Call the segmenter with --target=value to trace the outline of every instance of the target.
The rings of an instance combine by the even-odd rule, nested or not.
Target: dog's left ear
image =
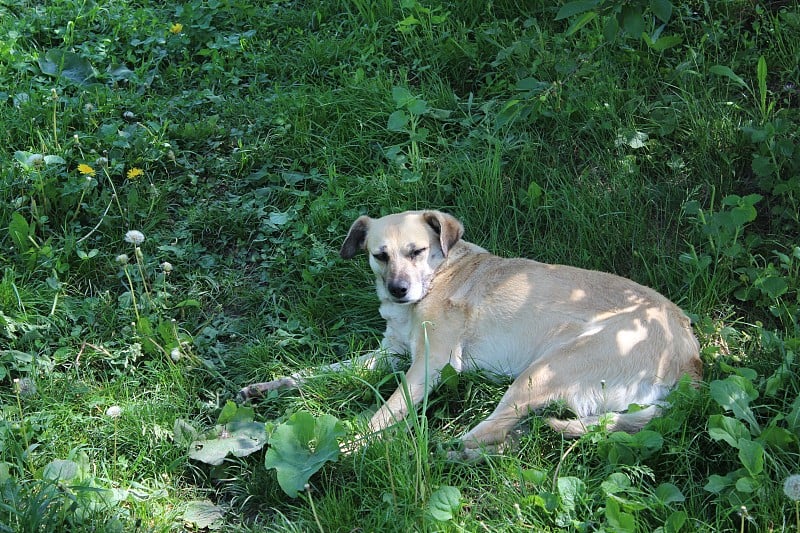
[[[345,259],[350,259],[354,257],[360,249],[364,248],[367,232],[371,219],[367,216],[361,216],[353,223],[343,244],[340,250],[340,256]]]
[[[441,248],[444,256],[447,256],[450,248],[462,238],[464,231],[463,225],[454,217],[448,214],[437,211],[427,211],[423,213],[423,218],[428,225],[439,235]]]

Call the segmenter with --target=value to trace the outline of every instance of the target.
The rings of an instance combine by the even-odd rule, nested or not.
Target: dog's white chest
[[[386,322],[386,328],[382,342],[382,348],[390,353],[401,354],[411,353],[412,340],[415,332],[410,306],[388,302],[382,302],[380,306],[379,311],[382,317]]]

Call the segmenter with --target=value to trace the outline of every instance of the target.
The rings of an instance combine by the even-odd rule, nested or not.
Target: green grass
[[[795,2],[677,2],[664,29],[649,9],[666,3],[599,1],[597,16],[572,36],[565,33],[581,13],[557,21],[563,3],[488,2],[190,0],[184,4],[9,0],[0,5],[0,289],[0,531],[182,531],[190,508],[200,501],[226,513],[212,525],[226,531],[665,531],[794,531],[796,506],[781,490],[788,475],[799,474],[800,386],[797,371],[800,258],[800,129],[800,6]],[[383,328],[365,260],[340,261],[338,248],[356,216],[430,207],[450,211],[464,222],[468,239],[497,253],[614,272],[654,287],[680,304],[694,319],[708,379],[699,389],[679,387],[670,410],[635,438],[593,433],[576,442],[565,441],[532,415],[513,450],[477,465],[448,463],[443,456],[456,438],[494,407],[505,387],[468,374],[438,388],[411,425],[321,468],[296,500],[285,495],[260,452],[213,466],[192,460],[174,425],[211,433],[226,403],[244,385],[376,348]],[[256,422],[281,423],[296,411],[334,415],[354,435],[379,399],[397,384],[392,375],[355,372],[312,381],[302,392],[281,392],[253,405]],[[603,38],[604,23],[618,10],[625,29],[636,23],[639,5],[646,34],[681,38],[662,51],[620,31],[612,43]],[[456,487],[460,495],[450,519],[435,520],[428,510],[441,487]],[[131,229],[146,235],[139,251],[123,237]],[[413,108],[399,94],[417,98]]]

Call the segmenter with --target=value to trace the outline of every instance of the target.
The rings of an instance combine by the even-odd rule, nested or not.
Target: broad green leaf
[[[55,155],[46,155],[43,159],[46,165],[66,165],[66,160],[59,156]]]
[[[39,58],[38,63],[41,70],[44,74],[58,77],[62,77],[78,84],[85,84],[96,75],[96,71],[88,60],[73,52],[57,49],[51,49],[46,52],[44,56]]]
[[[575,509],[578,499],[585,491],[585,484],[580,478],[569,476],[564,477],[559,477],[557,481],[557,487],[563,509],[570,511]]]
[[[743,465],[751,475],[755,477],[763,472],[764,464],[764,450],[763,446],[760,442],[747,439],[741,439],[738,444],[739,452],[738,456]]]
[[[662,51],[675,46],[681,44],[683,40],[681,36],[677,35],[661,36],[655,41],[648,41],[648,45],[653,49],[657,51]]]
[[[427,101],[419,98],[414,98],[407,104],[406,108],[410,114],[416,116],[420,116],[424,114],[429,110]]]
[[[46,465],[42,474],[43,479],[54,481],[69,482],[78,476],[79,472],[79,465],[73,461],[69,460],[55,460]]]
[[[688,519],[688,515],[685,511],[679,510],[670,514],[665,523],[663,529],[664,533],[676,533],[681,530]]]
[[[729,67],[722,65],[715,65],[709,68],[709,72],[715,75],[722,76],[727,78],[733,81],[742,87],[746,88],[747,86],[746,82],[739,76],[734,73]]]
[[[769,276],[759,279],[756,284],[768,297],[774,299],[778,298],[787,292],[789,287],[788,281],[783,276]]]
[[[610,43],[615,41],[617,36],[619,32],[619,23],[616,17],[611,16],[606,18],[606,21],[603,27],[602,33],[606,41]]]
[[[219,415],[218,420],[218,424],[224,425],[231,421],[234,417],[237,411],[238,407],[236,403],[230,400],[228,400]]]
[[[277,226],[282,226],[289,222],[290,218],[288,212],[282,212],[276,211],[269,214],[269,220],[272,225]]]
[[[747,422],[750,426],[751,433],[756,434],[760,433],[760,428],[752,411],[749,406],[750,401],[754,400],[758,397],[758,393],[750,381],[740,376],[730,376],[724,380],[715,380],[710,385],[710,395],[718,404],[727,410],[732,411],[736,417]]]
[[[769,177],[777,173],[777,168],[771,157],[755,154],[751,165],[753,172],[759,177],[764,178]]]
[[[722,415],[713,415],[709,417],[708,427],[709,435],[713,440],[723,440],[736,449],[740,439],[750,439],[750,432],[744,424],[740,420]]]
[[[618,501],[612,497],[608,497],[606,500],[605,516],[610,529],[615,532],[636,532],[636,523],[633,515],[622,510]]]
[[[759,437],[759,440],[772,447],[787,450],[797,442],[797,437],[788,430],[772,423],[767,427],[766,427]]]
[[[265,458],[265,467],[276,469],[278,482],[286,494],[293,498],[304,488],[311,476],[319,470],[327,461],[337,461],[339,453],[338,438],[344,435],[344,430],[340,421],[328,414],[316,419],[308,412],[297,412],[275,429],[270,438],[270,445]]]
[[[256,422],[238,422],[232,422],[225,427],[218,438],[193,441],[189,448],[189,458],[213,465],[220,465],[228,454],[238,457],[247,456],[263,448],[267,441],[267,437],[264,424]]]
[[[388,131],[399,132],[405,132],[409,121],[409,118],[406,112],[402,110],[397,110],[390,115],[388,120],[387,127]]]
[[[672,15],[673,7],[672,3],[668,0],[651,0],[650,7],[653,12],[662,22],[667,23],[670,19]]]
[[[540,485],[548,481],[547,471],[539,469],[526,469],[521,472],[522,479],[527,483],[531,483],[536,485]]]
[[[733,484],[730,474],[723,476],[713,474],[709,476],[708,481],[704,488],[706,491],[718,494],[725,490]]]
[[[738,479],[735,484],[735,487],[737,491],[745,493],[752,493],[756,491],[761,485],[758,480],[746,476]]]
[[[631,481],[624,473],[616,472],[611,474],[608,478],[601,483],[601,488],[606,495],[621,493],[625,492],[631,488]]]
[[[411,92],[407,89],[403,87],[397,86],[392,88],[392,97],[394,101],[397,108],[401,108],[404,107],[411,101],[415,98]]]
[[[207,500],[191,501],[187,502],[182,517],[185,522],[194,526],[194,530],[214,530],[221,529],[223,522],[224,510],[220,507]]]
[[[662,449],[664,441],[663,436],[658,432],[650,430],[641,430],[633,435],[633,443],[640,451],[641,458],[646,458],[651,456]]]
[[[460,509],[462,500],[461,494],[458,488],[451,486],[441,486],[431,494],[428,503],[428,512],[436,521],[447,521],[451,520],[456,516]]]
[[[638,38],[643,33],[645,26],[642,14],[641,8],[637,6],[626,5],[622,11],[621,28],[629,35]]]
[[[574,34],[586,25],[597,17],[597,13],[593,11],[590,11],[585,13],[576,19],[570,26],[565,33],[566,36],[570,36]]]
[[[599,0],[578,0],[569,2],[561,7],[556,15],[555,20],[560,20],[568,18],[578,14],[584,13],[593,9],[599,4]]]
[[[459,375],[458,373],[448,362],[440,372],[440,377],[439,386],[447,389],[454,392],[458,389]]]
[[[21,251],[26,251],[32,246],[28,238],[31,233],[30,231],[30,227],[27,221],[21,214],[15,212],[11,214],[11,220],[9,223],[9,236],[16,247]]]
[[[675,485],[671,483],[663,483],[656,488],[655,493],[656,498],[663,504],[666,505],[673,503],[679,503],[685,501],[685,497],[679,488]]]

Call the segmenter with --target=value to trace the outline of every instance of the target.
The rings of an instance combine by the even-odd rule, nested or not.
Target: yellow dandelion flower
[[[175,23],[171,25],[169,30],[170,32],[171,33],[176,35],[181,33],[183,30],[183,25],[180,23]]]
[[[139,177],[143,175],[143,170],[137,167],[132,167],[134,168],[129,169],[126,175],[129,180],[134,180]]]
[[[96,174],[96,171],[90,166],[86,164],[79,164],[77,168],[77,169],[82,175],[93,176]]]

